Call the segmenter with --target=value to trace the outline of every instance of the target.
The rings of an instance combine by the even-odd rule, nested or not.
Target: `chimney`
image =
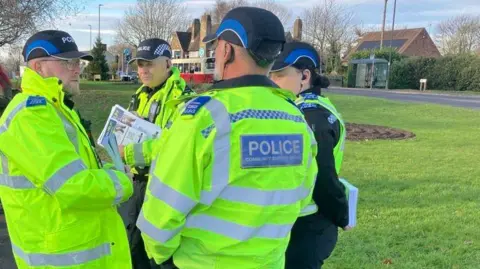
[[[195,39],[200,33],[200,20],[195,18],[192,24],[191,31],[191,41],[193,42]]]
[[[301,41],[302,37],[302,28],[303,24],[301,19],[298,16],[294,23],[293,34],[293,39],[297,41]]]
[[[207,57],[208,55],[207,46],[208,45],[202,42],[202,41],[204,37],[211,33],[212,29],[211,16],[207,14],[204,14],[201,18],[200,37],[200,44],[199,48],[202,49],[203,49],[203,55],[198,55],[201,57]]]

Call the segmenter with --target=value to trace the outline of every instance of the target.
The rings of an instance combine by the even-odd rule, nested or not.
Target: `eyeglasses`
[[[80,67],[80,59],[60,60],[62,59],[60,59],[56,60],[52,59],[48,59],[50,60],[42,60],[41,62],[51,61],[54,62],[60,62],[70,71],[76,70],[75,69]]]

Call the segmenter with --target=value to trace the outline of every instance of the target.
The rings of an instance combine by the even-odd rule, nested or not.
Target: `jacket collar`
[[[166,88],[168,89],[172,88],[172,84],[177,84],[181,89],[185,88],[186,82],[181,78],[180,73],[177,67],[171,67],[170,75],[164,82],[157,86],[152,89],[144,85],[140,86],[140,91],[142,91],[152,95],[158,91],[162,90]]]
[[[322,96],[322,94],[321,87],[317,86],[315,86],[299,93],[297,96],[298,98],[298,96],[310,93],[313,94],[320,96]]]
[[[290,91],[281,88],[271,80],[267,77],[262,75],[246,75],[240,77],[221,81],[214,84],[209,90],[222,90],[231,88],[250,87],[262,87],[269,88],[275,95],[280,96],[285,99],[289,100],[289,102],[295,100],[295,95]]]
[[[41,77],[38,73],[27,67],[24,72],[22,79],[21,86],[23,92],[27,94],[39,95],[45,97],[49,100],[55,102],[59,101],[63,101],[65,94],[63,90],[63,86],[61,82],[62,81],[55,77],[45,78]]]
[[[210,89],[213,90],[217,90],[231,88],[247,87],[254,86],[266,87],[275,88],[279,88],[279,86],[277,85],[267,77],[263,75],[247,75],[239,77],[220,81],[212,85]]]

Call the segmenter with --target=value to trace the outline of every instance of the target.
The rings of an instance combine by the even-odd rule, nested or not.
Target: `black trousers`
[[[285,269],[320,269],[324,263],[325,260],[330,256],[334,249],[338,238],[338,228],[329,220],[318,214],[314,214],[307,216],[298,218],[293,227],[291,233],[291,237],[287,248],[286,255]]]
[[[154,261],[149,259],[145,250],[144,242],[141,236],[141,232],[136,225],[139,214],[144,201],[145,194],[147,183],[147,179],[143,176],[134,175],[133,194],[131,198],[120,206],[119,211],[126,226],[128,239],[129,242],[133,269],[174,269],[173,261],[172,257],[161,265],[157,265]]]

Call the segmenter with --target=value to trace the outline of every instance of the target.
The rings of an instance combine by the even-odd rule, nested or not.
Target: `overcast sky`
[[[57,22],[58,28],[70,33],[76,41],[81,50],[88,50],[90,45],[90,30],[89,25],[92,25],[92,43],[94,43],[95,38],[98,33],[98,4],[102,4],[100,17],[101,21],[101,35],[103,42],[109,45],[113,45],[115,33],[115,28],[118,22],[122,17],[126,9],[131,8],[135,5],[136,0],[106,0],[100,1],[94,0],[90,0],[87,7],[81,14],[76,17]],[[438,22],[453,16],[463,14],[480,14],[480,7],[479,0],[397,0],[397,11],[396,24],[410,28],[419,27],[424,27],[428,30],[434,33]],[[381,24],[383,7],[383,0],[339,0],[355,13],[354,22],[358,24],[371,25]],[[277,0],[291,9],[293,13],[291,24],[296,17],[302,15],[304,9],[317,3],[321,3],[322,0]],[[216,1],[213,0],[184,0],[188,3],[189,12],[192,17],[198,17]],[[389,0],[387,23],[391,23],[393,11],[393,0]],[[288,29],[291,25],[284,25]]]

